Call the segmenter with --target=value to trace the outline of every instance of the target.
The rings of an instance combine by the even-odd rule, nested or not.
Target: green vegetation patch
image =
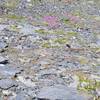
[[[48,48],[52,47],[50,45],[50,43],[46,42],[47,43],[43,43],[42,46],[43,47]]]
[[[58,48],[60,46],[53,44],[55,45],[50,44],[52,43],[46,42],[42,44],[42,47],[47,48]]]
[[[36,33],[43,34],[56,34],[60,35],[66,33],[62,30],[51,30],[39,29],[40,30],[35,30]]]
[[[10,19],[15,19],[20,20],[25,19],[25,17],[12,14],[10,15],[5,16]]]
[[[60,20],[65,24],[69,24],[70,22],[70,20],[66,18],[64,18]]]
[[[55,43],[64,44],[68,42],[68,40],[67,39],[62,37],[63,38],[58,38],[54,40]]]
[[[79,79],[79,83],[77,88],[79,89],[77,90],[85,91],[91,94],[92,93],[92,91],[96,91],[96,89],[100,88],[100,81],[90,78],[88,78],[90,77],[84,74],[79,73],[81,74],[78,75]],[[95,94],[92,94],[93,95],[95,96]]]
[[[49,34],[51,32],[44,30],[46,29],[38,29],[40,30],[35,30],[36,33],[43,34]]]
[[[76,32],[67,32],[67,35],[70,36],[77,36],[79,34]]]

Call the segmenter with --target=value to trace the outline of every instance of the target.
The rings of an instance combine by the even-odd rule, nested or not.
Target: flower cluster
[[[49,27],[54,28],[55,26],[55,28],[59,26],[59,22],[57,17],[55,16],[44,16],[43,19],[47,24]]]

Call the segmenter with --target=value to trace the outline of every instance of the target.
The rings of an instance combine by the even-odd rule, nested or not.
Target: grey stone
[[[1,41],[0,42],[0,51],[6,47],[7,45],[7,44]]]
[[[25,34],[26,35],[32,34],[36,34],[35,31],[36,29],[40,29],[38,27],[34,27],[28,24],[26,24],[28,25],[24,24],[24,27],[21,28],[21,33]],[[33,30],[34,30],[34,31],[33,32]]]
[[[0,63],[6,61],[4,60],[8,60],[7,59],[1,56],[0,57]]]
[[[18,93],[16,97],[16,100],[33,100],[29,97],[31,96],[29,96],[25,93]]]
[[[57,85],[55,86],[47,87],[43,87],[40,91],[37,96],[37,98],[43,100],[41,99],[45,100],[43,99],[50,100],[87,100],[84,96],[80,95],[75,89],[66,87],[66,86],[61,85]]]
[[[96,42],[97,45],[100,46],[100,40],[99,38]]]
[[[0,81],[0,87],[1,89],[5,89],[5,90],[15,86],[16,87],[18,85],[17,82],[11,79],[3,79],[1,80]]]
[[[0,57],[0,64],[4,64],[4,65],[9,63],[7,58],[5,58],[1,56]]]
[[[14,76],[16,74],[20,73],[21,71],[21,69],[14,68],[14,67],[1,64],[0,65],[0,74],[5,77]]]
[[[6,25],[0,25],[0,31],[1,31],[8,26]]]

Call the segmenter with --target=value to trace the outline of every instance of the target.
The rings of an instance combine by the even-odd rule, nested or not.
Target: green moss
[[[34,31],[40,34],[53,34],[62,35],[66,35],[66,34],[70,36],[74,36],[78,34],[79,33],[74,32],[70,32],[66,33],[65,31],[61,29],[51,30],[39,29]]]
[[[7,15],[6,17],[10,19],[14,19],[21,20],[26,18],[22,16],[18,16],[13,14],[11,15]]]
[[[77,85],[78,90],[86,91],[91,93],[91,91],[95,91],[96,89],[100,88],[100,81],[96,81],[95,79],[90,79],[82,74],[82,75],[79,76],[79,82],[78,87]],[[81,84],[84,84],[85,82],[85,85],[81,86]]]
[[[41,45],[43,46],[41,47],[48,48],[59,48],[59,46],[54,43],[53,45],[48,41],[47,41]]]
[[[62,30],[57,30],[59,29],[55,30],[51,33],[54,34],[64,34],[66,33]]]
[[[76,10],[78,11],[74,11],[73,14],[75,16],[81,16],[82,15],[80,11]]]
[[[65,38],[58,38],[53,41],[56,43],[63,44],[67,43],[67,39]]]
[[[10,28],[10,30],[15,31],[17,31],[18,33],[19,30],[16,25],[11,25]]]
[[[96,87],[93,85],[90,84],[84,87],[84,89],[88,91],[95,90],[96,90]]]
[[[100,88],[100,82],[98,85],[94,84],[91,82],[92,83],[87,83],[87,85],[83,87],[82,88],[79,84],[78,89],[80,90],[84,90],[88,92],[90,92],[94,90],[95,91],[99,86]],[[81,82],[81,84],[82,84],[82,83]]]
[[[64,18],[60,20],[65,24],[69,24],[71,22],[69,21],[71,20]]]
[[[38,29],[40,30],[35,30],[36,33],[43,34],[47,34],[49,32],[47,32],[43,29]]]
[[[48,48],[52,47],[50,45],[50,43],[46,42],[47,43],[43,43],[42,46],[43,47]]]
[[[67,35],[70,36],[75,36],[79,33],[75,32],[67,32]]]
[[[40,30],[35,30],[36,33],[43,34],[57,34],[60,35],[58,34],[63,34],[66,33],[62,30],[52,30],[48,31],[44,29],[38,29]]]

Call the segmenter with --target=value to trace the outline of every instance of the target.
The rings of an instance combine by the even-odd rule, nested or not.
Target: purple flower
[[[57,17],[55,16],[44,16],[43,19],[48,25],[50,27],[58,27],[59,26],[59,22]]]

